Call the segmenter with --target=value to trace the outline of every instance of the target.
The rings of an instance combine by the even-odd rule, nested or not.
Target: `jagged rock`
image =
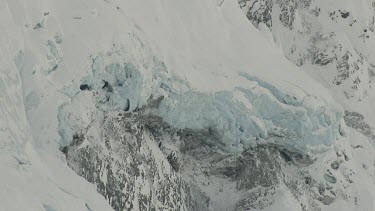
[[[345,114],[344,119],[347,125],[355,129],[364,135],[374,140],[375,140],[375,136],[372,130],[373,130],[365,121],[365,117],[361,114],[359,113],[347,111],[345,111]]]

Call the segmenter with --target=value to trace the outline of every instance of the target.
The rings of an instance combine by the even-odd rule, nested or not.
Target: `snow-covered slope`
[[[0,65],[0,130],[1,170],[0,209],[7,210],[182,210],[252,210],[256,209],[315,210],[355,209],[374,210],[373,177],[374,165],[371,124],[359,112],[369,116],[373,90],[364,88],[370,97],[359,110],[343,111],[353,107],[352,102],[340,97],[333,99],[329,85],[320,79],[324,74],[317,74],[314,65],[296,66],[303,56],[296,58],[285,50],[292,46],[299,51],[309,50],[308,41],[295,41],[288,39],[294,28],[285,29],[269,22],[267,16],[278,17],[277,9],[266,11],[258,21],[247,15],[260,30],[251,24],[241,10],[252,11],[248,1],[239,3],[235,0],[158,0],[154,1],[106,0],[34,0],[0,0]],[[371,51],[362,46],[364,65],[371,69]],[[272,32],[257,24],[263,21],[271,28]],[[273,6],[272,1],[259,1]],[[332,77],[332,70],[326,77]]]
[[[56,155],[52,156],[42,157],[35,148],[29,125],[30,121],[27,120],[24,100],[23,81],[20,76],[21,63],[15,61],[15,55],[18,55],[20,51],[24,49],[25,39],[18,21],[12,13],[12,7],[17,5],[10,5],[6,2],[0,1],[0,21],[1,31],[0,46],[0,61],[1,65],[0,78],[0,102],[1,106],[0,113],[0,177],[1,181],[0,186],[0,210],[83,210],[87,209],[108,210],[112,210],[103,197],[96,193],[94,187],[82,179],[78,177],[65,165],[61,161]]]
[[[293,1],[257,0],[239,0],[239,3],[249,20],[256,26],[267,31],[283,51],[286,57],[311,75],[332,91],[334,96],[346,109],[363,113],[368,116],[367,120],[374,124],[374,116],[373,107],[375,100],[373,88],[375,53],[371,46],[375,45],[375,34],[374,30],[375,24],[375,3],[369,0],[353,1],[329,1],[321,0]]]
[[[278,44],[283,51],[286,57],[329,89],[336,101],[340,103],[345,109],[345,121],[347,125],[367,137],[372,144],[375,139],[374,124],[374,119],[375,92],[373,88],[374,72],[374,57],[375,53],[372,47],[375,41],[374,32],[375,16],[375,2],[366,0],[360,1],[331,1],[309,0],[305,1],[239,0],[239,4],[246,16],[253,24]],[[350,139],[359,139],[356,135]],[[367,210],[374,210],[370,206]]]

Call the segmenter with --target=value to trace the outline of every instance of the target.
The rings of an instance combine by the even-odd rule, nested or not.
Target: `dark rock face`
[[[268,27],[272,28],[273,18],[276,18],[273,13],[274,8],[278,9],[281,11],[278,17],[277,17],[284,26],[290,29],[294,29],[294,25],[293,23],[295,19],[296,11],[299,8],[308,8],[311,4],[312,0],[295,0],[291,1],[287,0],[238,0],[239,4],[241,8],[246,9],[246,15],[249,20],[258,28],[259,23],[263,23]]]
[[[90,182],[96,184],[98,192],[105,196],[111,205],[116,210],[207,210],[208,206],[206,196],[200,192],[193,186],[182,180],[181,176],[177,173],[178,169],[173,168],[168,161],[160,151],[156,142],[152,135],[145,128],[143,124],[136,124],[133,119],[134,117],[128,114],[120,114],[117,116],[111,116],[107,117],[101,122],[102,126],[100,133],[100,140],[94,139],[87,134],[87,136],[82,135],[77,138],[73,138],[72,144],[66,147],[64,151],[69,165],[80,175]]]
[[[375,140],[375,133],[374,135],[373,130],[370,126],[370,125],[365,122],[365,118],[362,114],[354,112],[346,111],[345,110],[345,114],[344,119],[347,125],[350,127],[355,129],[364,135],[372,139],[373,140]]]
[[[143,113],[147,108],[143,107],[136,113],[113,112],[107,113],[103,119],[96,118],[83,133],[74,133],[71,144],[61,149],[65,155],[69,166],[79,175],[96,185],[98,192],[104,196],[115,210],[187,210],[191,211],[212,210],[211,206],[220,203],[205,191],[217,188],[215,180],[235,188],[231,190],[224,190],[216,189],[217,193],[229,196],[233,194],[240,194],[240,200],[233,202],[232,210],[261,209],[272,204],[277,187],[283,184],[289,188],[296,197],[305,197],[310,187],[319,185],[311,177],[305,175],[295,178],[287,173],[288,166],[307,166],[314,162],[308,156],[286,150],[274,145],[264,145],[249,149],[238,155],[224,153],[209,143],[220,138],[215,132],[210,130],[177,130],[172,128],[157,117]],[[308,210],[316,205],[310,203],[302,205]],[[156,101],[150,101],[150,105],[154,105]],[[301,195],[299,191],[304,191],[305,195]],[[306,177],[310,178],[306,184]],[[211,182],[206,183],[202,180]]]
[[[341,17],[343,18],[347,18],[350,14],[350,12],[343,11],[339,12],[341,13]]]
[[[270,0],[239,0],[239,3],[241,7],[248,7],[248,10],[246,14],[247,18],[252,21],[252,23],[256,26],[260,25],[259,24],[259,23],[263,23],[270,27],[272,26],[272,16],[271,18],[272,12],[273,2]],[[254,8],[257,7],[257,9]]]
[[[85,90],[91,90],[91,89],[87,84],[84,84],[80,85],[80,90],[84,91]]]
[[[260,147],[258,150],[253,152],[249,151],[243,153],[242,157],[238,159],[238,165],[236,166],[237,170],[235,180],[237,183],[237,189],[249,189],[260,186],[265,187],[271,187],[277,184],[280,176],[281,170],[281,163],[279,159],[277,159],[277,150]],[[262,167],[258,166],[261,162]]]

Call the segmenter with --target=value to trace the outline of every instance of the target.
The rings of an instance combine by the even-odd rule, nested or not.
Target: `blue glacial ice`
[[[325,150],[332,145],[340,134],[340,125],[343,115],[342,111],[324,103],[316,97],[307,94],[302,98],[298,99],[263,81],[254,76],[243,73],[238,74],[253,84],[252,88],[246,87],[237,87],[230,91],[226,91],[210,93],[202,93],[189,89],[187,83],[170,75],[165,65],[154,57],[148,58],[148,65],[140,65],[133,61],[129,61],[120,56],[106,53],[93,57],[92,69],[86,77],[79,82],[88,86],[93,94],[93,104],[103,110],[133,111],[146,104],[148,99],[153,98],[164,97],[159,106],[146,111],[147,114],[160,116],[165,122],[177,129],[182,129],[186,128],[199,130],[204,129],[214,131],[219,135],[216,145],[220,150],[232,153],[239,153],[251,145],[271,143],[304,153],[317,153]],[[67,88],[68,92],[80,95],[79,91],[72,92],[71,89],[78,89],[78,86]],[[60,110],[60,119],[64,119],[64,105]],[[149,74],[153,77],[146,78]]]

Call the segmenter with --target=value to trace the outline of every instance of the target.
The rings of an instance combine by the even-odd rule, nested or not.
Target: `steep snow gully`
[[[375,94],[370,84],[373,78],[373,52],[359,41],[373,42],[373,19],[374,10],[360,16],[358,6],[346,2],[345,7],[337,11],[318,0],[293,1],[265,0],[158,0],[154,1],[106,0],[0,0],[0,210],[155,210],[375,210],[374,174],[375,170],[374,134],[373,125],[375,121],[372,109]],[[350,20],[352,25],[366,23],[372,33],[359,39],[340,19]],[[375,8],[375,2],[361,0],[362,4]],[[337,21],[332,27],[326,25],[330,21]]]

